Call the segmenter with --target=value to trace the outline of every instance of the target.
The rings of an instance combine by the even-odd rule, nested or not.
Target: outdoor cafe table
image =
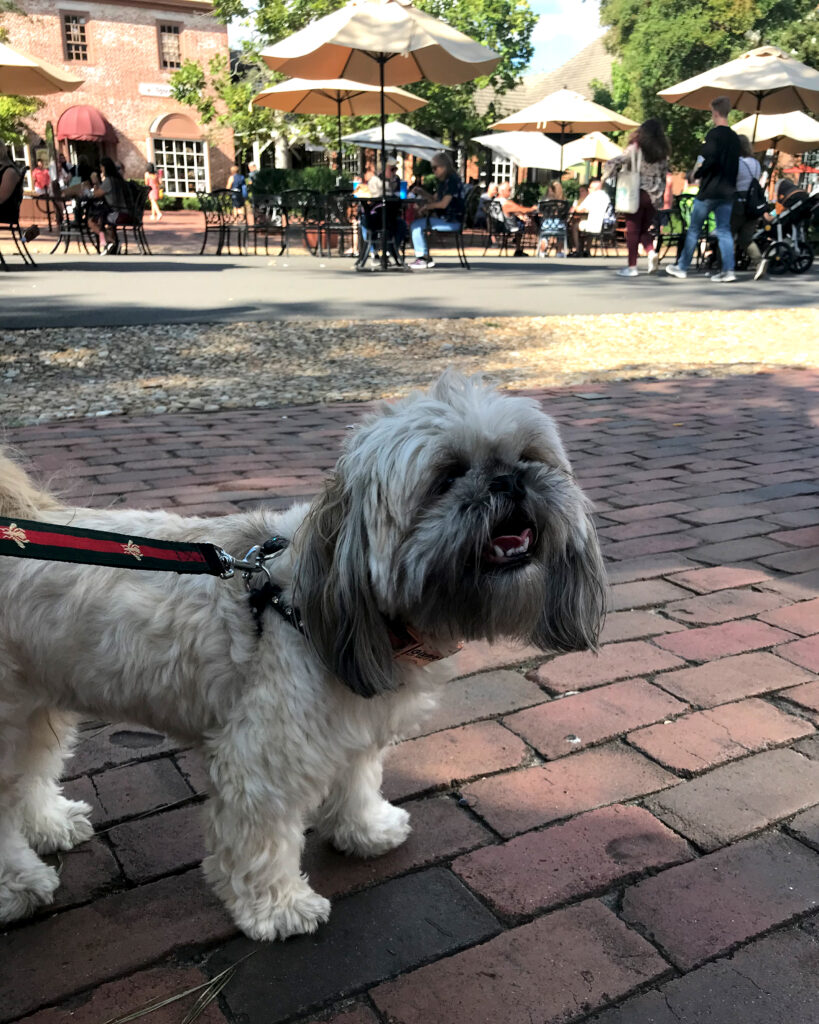
[[[370,215],[379,204],[384,201],[384,197],[378,196],[365,196],[353,194],[351,199],[361,204],[363,215],[359,217],[358,223],[359,233],[359,251],[355,266],[356,271],[367,269],[367,260],[374,232],[370,231],[370,240],[365,240],[363,234],[363,226],[365,218],[369,221]],[[401,209],[392,220],[393,226],[400,216],[403,220],[404,212],[413,205],[424,200],[415,196],[408,196],[403,199],[396,195],[387,195],[385,198],[388,205],[400,205]],[[405,269],[405,263],[395,243],[395,235],[389,232],[391,211],[388,210],[388,237],[385,244],[390,246],[396,265],[396,269]]]

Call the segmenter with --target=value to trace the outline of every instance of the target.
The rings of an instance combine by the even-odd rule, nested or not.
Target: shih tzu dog
[[[243,581],[0,557],[0,923],[13,920],[52,900],[59,876],[37,855],[70,848],[93,835],[86,804],[62,797],[59,779],[78,716],[138,722],[196,746],[206,758],[211,786],[205,874],[239,926],[250,938],[271,939],[314,930],[329,914],[329,901],[313,891],[299,867],[306,827],[313,826],[342,852],[371,858],[402,844],[409,832],[408,814],[380,796],[384,749],[415,725],[447,673],[433,658],[467,639],[517,638],[547,651],[576,651],[595,647],[604,609],[604,571],[587,501],[575,481],[555,424],[533,400],[499,393],[450,372],[429,391],[380,408],[352,432],[336,467],[312,505],[212,518],[185,518],[162,511],[69,509],[38,488],[12,460],[0,455],[0,515],[167,540],[210,541],[238,555],[276,533],[291,544],[267,564],[269,574],[301,618],[291,622],[268,606],[254,620]]]

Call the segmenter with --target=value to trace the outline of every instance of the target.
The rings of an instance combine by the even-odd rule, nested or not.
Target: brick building
[[[29,164],[44,153],[47,122],[53,125],[57,147],[73,163],[82,158],[94,163],[105,154],[122,163],[126,176],[141,178],[148,160],[165,169],[164,186],[168,195],[183,195],[224,185],[234,155],[232,132],[225,128],[205,133],[191,110],[170,98],[170,75],[188,58],[206,65],[213,56],[228,55],[227,29],[212,17],[212,3],[202,0],[16,0],[22,14],[6,14],[3,23],[13,47],[62,68],[86,80],[77,91],[44,97],[44,105],[28,122],[32,132],[25,153],[19,155]]]

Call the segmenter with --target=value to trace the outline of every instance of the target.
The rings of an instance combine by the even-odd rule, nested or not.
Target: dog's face
[[[570,466],[553,421],[532,400],[500,394],[450,372],[430,391],[385,408],[356,431],[323,494],[317,499],[298,538],[296,595],[309,637],[323,661],[356,692],[367,697],[394,686],[394,671],[386,624],[389,619],[408,625],[432,640],[519,638],[546,650],[571,651],[595,646],[604,609],[604,575],[596,536],[584,496],[572,478]]]

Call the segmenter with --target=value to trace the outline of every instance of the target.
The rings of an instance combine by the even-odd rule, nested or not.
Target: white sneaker
[[[712,276],[712,280],[719,283],[730,283],[736,281],[736,277],[733,271],[728,271],[726,272],[721,272]]]
[[[687,271],[674,264],[665,267],[665,272],[669,275],[676,278],[681,279],[687,278]]]
[[[433,268],[435,265],[433,259],[426,259],[422,257],[419,257],[406,265],[412,270],[424,270]]]
[[[767,271],[769,262],[767,258],[762,258],[757,266],[754,276],[754,280],[759,280],[764,277]]]
[[[657,272],[659,268],[659,258],[656,250],[652,250],[648,253],[647,260],[647,273],[652,274]]]
[[[627,267],[621,268],[616,271],[616,275],[623,277],[634,277],[638,276],[638,271],[636,267],[629,266]]]

